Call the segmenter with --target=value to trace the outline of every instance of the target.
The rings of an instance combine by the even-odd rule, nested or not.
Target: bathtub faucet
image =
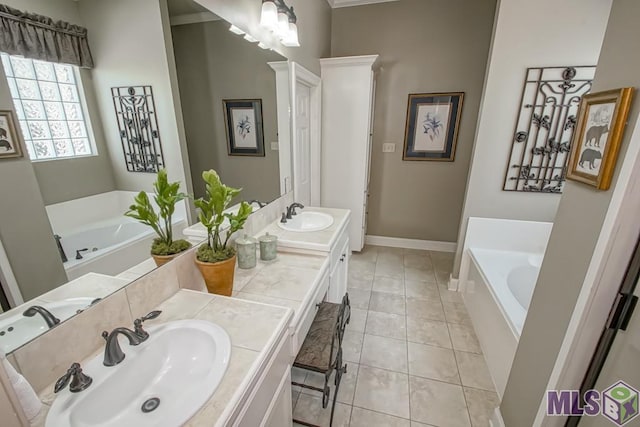
[[[63,263],[68,261],[68,260],[62,245],[61,243],[61,239],[62,239],[60,235],[55,234],[54,237],[55,240]]]
[[[80,249],[76,251],[76,254],[75,259],[78,260],[83,259],[83,255],[82,257],[81,252],[85,252],[89,250],[88,248],[83,248],[85,249]]]
[[[22,313],[24,316],[31,317],[35,316],[36,314],[40,314],[45,321],[48,327],[52,328],[61,322],[57,317],[56,317],[48,310],[41,306],[35,305],[30,307]]]

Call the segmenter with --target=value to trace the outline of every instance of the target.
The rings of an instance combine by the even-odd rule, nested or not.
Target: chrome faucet
[[[54,237],[55,240],[63,263],[67,262],[68,260],[66,254],[62,245],[61,242],[62,237],[59,235],[55,234]]]
[[[302,204],[295,202],[288,207],[287,206],[286,219],[292,219],[292,216],[297,214],[295,210],[297,208],[303,209],[304,207]]]
[[[42,316],[46,323],[49,328],[53,328],[55,326],[60,323],[60,320],[52,314],[52,313],[42,306],[35,305],[28,308],[22,314],[27,317],[32,317],[39,313]]]
[[[124,352],[122,350],[118,341],[118,335],[121,334],[125,335],[128,339],[130,345],[137,346],[144,341],[133,331],[127,328],[121,327],[116,328],[110,333],[103,331],[102,336],[106,341],[104,357],[103,362],[104,366],[114,366],[120,363],[124,360],[125,356]]]
[[[118,335],[121,334],[125,335],[128,339],[131,346],[136,346],[147,340],[149,337],[149,333],[142,328],[142,323],[147,320],[155,319],[163,312],[159,310],[151,312],[144,316],[134,321],[134,330],[122,327],[116,328],[110,333],[103,331],[102,336],[106,341],[105,351],[103,363],[106,366],[114,366],[124,361],[125,355],[120,346],[118,340]]]
[[[90,386],[92,382],[92,378],[83,373],[83,371],[79,363],[73,363],[66,373],[66,374],[56,381],[54,388],[54,393],[57,393],[66,387],[70,381],[70,386],[69,388],[72,393],[76,393],[84,390]]]

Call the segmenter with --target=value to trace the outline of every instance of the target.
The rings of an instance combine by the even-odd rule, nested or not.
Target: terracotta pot
[[[157,255],[151,254],[151,255],[155,262],[157,267],[160,267],[172,260],[183,253],[184,252],[180,252],[180,253],[168,255]]]
[[[215,263],[200,262],[196,257],[195,261],[205,281],[209,293],[217,294],[227,296],[231,296],[232,295],[236,258],[235,254],[233,257],[227,260]]]

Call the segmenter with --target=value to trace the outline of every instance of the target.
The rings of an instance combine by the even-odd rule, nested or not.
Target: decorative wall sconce
[[[289,47],[300,47],[298,36],[297,19],[293,7],[288,7],[283,0],[262,0],[261,22],[261,26],[275,33],[278,37],[283,45]]]

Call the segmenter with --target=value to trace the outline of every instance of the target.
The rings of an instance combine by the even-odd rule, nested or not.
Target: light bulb
[[[287,9],[283,8],[278,8],[278,20],[277,33],[280,39],[284,39],[287,35],[289,31],[289,18],[287,13]]]
[[[260,25],[272,31],[276,31],[278,27],[278,9],[274,1],[270,0],[263,0],[262,7]]]
[[[289,28],[286,36],[282,40],[282,45],[289,47],[298,47],[300,46],[299,42],[297,26],[294,22],[289,22]]]

